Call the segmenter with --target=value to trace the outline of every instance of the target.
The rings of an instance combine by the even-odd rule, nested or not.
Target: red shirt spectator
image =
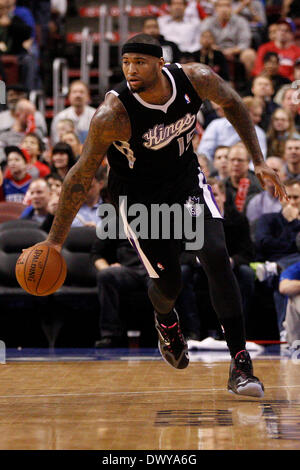
[[[265,43],[258,48],[256,60],[254,68],[252,72],[255,76],[262,72],[264,66],[263,59],[267,52],[277,52],[279,59],[279,64],[278,73],[292,81],[294,80],[294,65],[296,61],[300,56],[300,47],[297,46],[291,38],[292,29],[290,24],[286,20],[282,20],[277,23],[277,27],[275,35],[275,40]]]

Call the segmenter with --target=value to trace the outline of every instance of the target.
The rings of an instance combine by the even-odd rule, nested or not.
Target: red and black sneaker
[[[155,315],[155,326],[158,332],[159,339],[158,343],[158,347],[163,359],[170,365],[175,368],[179,369],[183,369],[187,367],[189,363],[188,348],[187,344],[181,330],[180,326],[177,312],[174,311],[177,319],[173,324],[168,326],[158,321],[156,314]]]
[[[253,375],[253,368],[251,359],[249,353],[245,350],[241,350],[235,357],[231,362],[229,374],[228,387],[228,391],[240,395],[258,397],[264,397],[264,387],[262,383],[258,378]]]

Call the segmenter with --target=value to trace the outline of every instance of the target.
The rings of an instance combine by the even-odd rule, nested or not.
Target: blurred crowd
[[[241,290],[246,323],[251,315],[257,282],[264,282],[272,292],[281,340],[291,343],[300,337],[300,240],[300,34],[300,5],[298,0],[214,0],[172,0],[159,8],[159,15],[144,19],[142,31],[160,40],[166,62],[200,62],[209,66],[236,89],[250,113],[265,160],[286,184],[289,201],[279,201],[268,183],[263,189],[257,179],[247,151],[235,130],[216,103],[205,101],[200,109],[193,144],[200,165],[212,190],[224,219],[224,225],[229,256]],[[5,81],[5,55],[12,54],[17,57],[21,72],[19,83],[7,86],[6,109],[0,112],[0,201],[24,204],[19,218],[35,220],[46,232],[51,227],[64,177],[80,156],[95,108],[91,103],[90,91],[84,82],[75,79],[70,86],[67,107],[49,122],[29,99],[30,90],[44,88],[49,64],[64,45],[64,21],[67,14],[67,1],[58,0],[38,0],[32,1],[0,0],[0,74]],[[103,313],[98,347],[120,344],[122,331],[118,317],[118,299],[123,289],[146,288],[145,274],[140,268],[138,258],[129,245],[125,250],[115,246],[116,255],[112,263],[104,247],[97,242],[93,250],[92,262],[98,273],[99,298]],[[187,337],[201,340],[207,332],[202,328],[203,313],[199,310],[195,292],[198,285],[205,286],[203,269],[191,255],[182,258],[183,287],[177,306]],[[96,212],[100,204],[107,201],[107,163],[105,160],[95,176],[85,202],[74,219],[73,226],[95,227],[100,222]],[[208,285],[204,293],[208,298]]]

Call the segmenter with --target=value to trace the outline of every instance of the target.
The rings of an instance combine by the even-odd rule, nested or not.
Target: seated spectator
[[[170,0],[170,15],[163,15],[158,18],[159,30],[166,40],[174,42],[178,47],[181,52],[194,52],[198,48],[200,32],[201,31],[200,27],[201,23],[199,17],[189,18],[185,18],[185,10],[188,4],[187,0]]]
[[[63,180],[61,176],[59,174],[55,173],[51,173],[45,177],[45,181],[46,181],[49,187],[51,196],[52,195],[55,194],[59,195],[60,194],[63,182]]]
[[[291,265],[280,274],[279,291],[281,295],[288,297],[285,319],[283,323],[284,330],[286,331],[286,340],[291,351],[299,349],[300,345],[300,262]]]
[[[61,142],[64,142],[70,145],[73,151],[73,153],[75,156],[76,160],[78,160],[81,154],[82,149],[82,145],[76,133],[74,132],[66,132],[61,138]]]
[[[226,193],[226,197],[228,201],[234,202],[236,206],[240,211],[245,213],[249,202],[254,195],[260,193],[262,190],[261,186],[257,178],[253,172],[249,170],[250,157],[246,148],[243,143],[240,142],[230,147],[228,154],[228,168],[229,176],[225,179]],[[237,200],[239,189],[246,178],[249,187],[244,192],[244,200],[238,205]]]
[[[88,105],[90,98],[89,91],[87,85],[83,82],[77,80],[71,83],[70,88],[69,95],[70,107],[68,107],[56,115],[52,121],[51,126],[51,136],[52,144],[58,143],[59,138],[57,128],[57,123],[63,119],[69,119],[73,121],[75,125],[75,130],[81,141],[83,143],[86,137],[90,124],[92,118],[96,110],[96,109]]]
[[[273,88],[274,92],[272,96],[274,96],[280,88],[282,86],[291,83],[289,79],[279,74],[278,69],[279,71],[279,55],[275,52],[267,52],[263,58],[263,68],[259,76],[265,76],[272,80]]]
[[[57,122],[56,128],[58,136],[58,141],[62,141],[62,138],[65,133],[70,132],[75,132],[75,126],[74,122],[70,119],[61,119],[61,120]]]
[[[21,144],[21,147],[26,150],[29,154],[30,158],[30,164],[36,168],[38,172],[38,177],[43,178],[49,174],[50,170],[49,166],[42,162],[42,154],[44,149],[44,145],[42,140],[34,133],[28,133],[24,139]]]
[[[297,248],[296,241],[296,237],[300,230],[300,180],[288,180],[285,184],[289,201],[282,202],[282,209],[279,213],[263,214],[257,221],[255,235],[256,256],[258,261],[263,261],[256,268],[256,275],[260,282],[266,281],[273,291],[274,298],[277,315],[278,327],[282,340],[285,334],[283,325],[286,309],[286,299],[278,292],[278,285],[280,272],[292,264],[300,261],[300,254]]]
[[[268,155],[275,155],[283,159],[285,146],[286,141],[290,138],[297,137],[297,133],[296,133],[293,119],[291,114],[282,108],[278,108],[271,117],[271,120],[268,132],[267,133],[268,151]]]
[[[285,165],[285,169],[286,179],[296,179],[300,180],[300,136],[296,139],[291,138],[286,140],[285,145],[284,155]]]
[[[211,31],[206,30],[201,33],[200,39],[200,43],[201,49],[194,52],[190,54],[190,61],[199,62],[209,66],[226,81],[230,80],[229,74],[229,70],[227,61],[222,51],[215,48],[216,39]]]
[[[42,224],[44,221],[48,212],[48,206],[50,199],[50,189],[47,183],[44,179],[39,178],[31,182],[26,197],[30,203],[30,204],[23,212],[20,217],[22,219],[32,220],[37,222],[38,224]]]
[[[258,99],[262,102],[263,106],[261,118],[258,123],[262,129],[266,132],[268,129],[272,113],[280,106],[273,101],[272,97],[274,93],[273,83],[271,79],[265,76],[260,76],[254,77],[252,84],[251,91],[254,97]]]
[[[267,22],[265,10],[263,3],[259,0],[239,0],[233,2],[233,11],[235,15],[239,15],[246,19],[249,23],[251,30],[252,40],[252,44],[255,50],[262,42],[262,38],[263,28],[266,26]]]
[[[22,99],[27,99],[28,91],[23,85],[19,84],[11,85],[6,87],[6,105],[8,109],[0,112],[0,133],[2,132],[11,130],[15,122],[16,116],[15,117],[16,108],[18,101]],[[47,125],[44,117],[40,111],[35,110],[34,115],[35,125],[39,132],[43,136],[47,136]]]
[[[277,99],[282,108],[284,109],[292,115],[296,129],[297,132],[300,132],[300,104],[296,98],[296,100],[294,99],[295,95],[297,92],[295,88],[292,88],[288,85],[281,88],[284,88],[279,90],[278,95],[280,95],[282,89],[282,91],[281,98]]]
[[[216,148],[214,155],[213,161],[213,165],[215,169],[211,174],[211,176],[212,176],[219,180],[224,180],[229,176],[228,163],[228,158],[229,148],[230,147],[221,145]]]
[[[62,142],[58,142],[52,149],[52,160],[51,173],[58,173],[61,178],[64,179],[69,170],[76,162],[72,149],[67,143]]]
[[[4,200],[12,202],[17,202],[22,203],[24,199],[26,193],[32,180],[31,175],[27,172],[28,159],[28,155],[18,147],[14,146],[5,147],[5,151],[7,156],[7,168],[9,171],[9,176],[4,177],[2,190],[3,194]]]
[[[294,80],[294,64],[300,55],[300,48],[295,44],[293,32],[290,23],[284,19],[277,22],[277,26],[275,32],[275,40],[263,44],[258,48],[253,74],[258,76],[262,71],[264,66],[263,59],[267,52],[274,52],[278,54],[279,60],[279,64],[278,73],[292,81]]]
[[[198,152],[207,155],[208,158],[213,159],[214,153],[216,148],[221,145],[231,146],[240,141],[240,137],[231,123],[224,117],[215,119],[207,126],[203,134],[198,148]],[[261,149],[264,156],[265,157],[267,153],[267,144],[265,132],[258,126],[254,123],[256,132]],[[252,109],[252,104],[246,100],[244,104],[248,107],[248,111]],[[250,114],[253,120],[257,112],[257,109]],[[250,168],[253,168],[252,163]],[[262,112],[262,105],[261,107],[261,114]],[[257,107],[255,103],[255,109]]]
[[[246,214],[250,224],[250,226],[254,227],[256,222],[263,214],[270,213],[274,213],[281,212],[282,206],[279,200],[275,195],[275,190],[273,184],[266,179],[265,185],[266,189],[263,191],[255,195],[249,202],[247,207]],[[285,168],[283,160],[280,158],[275,156],[271,156],[266,159],[266,165],[273,169],[278,175],[283,182],[285,178]]]
[[[242,62],[249,77],[255,60],[255,51],[250,48],[251,44],[251,31],[248,21],[241,16],[233,14],[232,9],[232,0],[217,0],[215,4],[215,12],[213,16],[207,18],[201,23],[201,32],[208,30],[212,32],[216,39],[216,45],[223,53],[227,59],[233,61],[237,58]]]
[[[98,295],[100,306],[100,340],[96,342],[95,347],[100,348],[118,347],[123,344],[122,338],[124,334],[124,327],[120,317],[120,296],[125,293],[136,291],[143,291],[147,292],[148,281],[149,277],[147,272],[140,260],[138,255],[127,239],[113,239],[108,237],[104,239],[96,238],[91,250],[92,261],[97,270]]]
[[[15,0],[8,1],[6,0],[0,0],[0,49],[1,53],[15,55],[17,56],[20,67],[21,77],[21,81],[28,90],[34,89],[37,65],[36,59],[29,51],[31,44],[30,40],[32,32],[31,27],[26,24],[21,18],[15,14]]]
[[[164,36],[160,32],[159,26],[157,18],[153,17],[154,18],[146,18],[144,21],[142,32],[150,35],[157,39],[162,47],[163,53],[163,57],[166,63],[174,63],[180,61],[181,53],[176,43],[171,41],[166,40]]]
[[[104,168],[100,168],[95,175],[93,179],[85,201],[77,213],[72,223],[72,227],[80,227],[85,226],[96,227],[101,220],[98,215],[97,212],[99,205],[103,203],[101,195],[101,190],[105,187],[106,183],[106,174]]]
[[[19,146],[23,140],[26,135],[31,132],[35,132],[39,137],[42,137],[36,127],[34,117],[35,110],[35,106],[29,101],[25,99],[22,99],[17,102],[15,113],[15,121],[12,127],[9,131],[5,131],[0,133],[0,143],[2,147],[13,145]],[[3,161],[6,157],[0,153],[0,161]]]

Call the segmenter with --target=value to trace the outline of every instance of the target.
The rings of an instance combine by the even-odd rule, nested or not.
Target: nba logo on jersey
[[[190,97],[186,94],[185,93],[184,97],[188,105],[190,103],[191,101]]]

